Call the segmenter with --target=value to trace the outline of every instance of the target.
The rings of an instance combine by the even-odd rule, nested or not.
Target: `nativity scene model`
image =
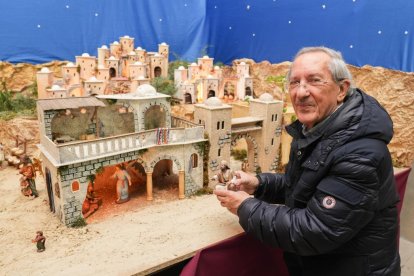
[[[62,79],[55,78],[53,74],[44,68],[37,74],[38,94],[37,110],[40,123],[40,142],[39,146],[50,208],[64,224],[70,226],[80,219],[85,219],[100,211],[100,207],[106,204],[111,206],[133,204],[131,199],[140,196],[151,202],[159,190],[168,189],[174,198],[183,199],[206,187],[212,188],[217,184],[209,180],[218,172],[222,160],[230,160],[231,150],[240,140],[246,141],[247,149],[246,163],[251,172],[264,171],[275,171],[279,163],[279,150],[281,131],[283,102],[274,100],[270,94],[264,93],[257,99],[251,98],[248,105],[243,106],[242,116],[234,117],[233,106],[224,102],[213,94],[208,92],[202,102],[194,104],[193,121],[172,115],[169,95],[161,93],[149,84],[150,79],[168,73],[168,45],[159,44],[159,54],[147,53],[141,49],[134,49],[133,38],[121,37],[119,43],[112,43],[110,49],[103,47],[98,49],[98,58],[85,55],[76,58],[76,64],[69,63],[62,67]],[[243,88],[242,96],[247,91]]]

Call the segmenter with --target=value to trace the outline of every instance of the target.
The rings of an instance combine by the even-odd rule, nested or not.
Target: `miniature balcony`
[[[53,162],[55,166],[60,166],[82,162],[128,152],[160,146],[176,145],[200,142],[204,140],[204,128],[201,126],[190,128],[161,128],[140,132],[120,135],[92,140],[67,142],[62,144],[56,144],[47,137],[43,135],[40,140],[41,144],[39,146],[40,150]]]

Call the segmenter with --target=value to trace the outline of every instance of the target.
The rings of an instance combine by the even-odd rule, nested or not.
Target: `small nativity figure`
[[[37,248],[37,252],[41,252],[45,251],[45,243],[46,239],[44,235],[43,237],[43,233],[42,231],[38,231],[37,230],[35,239],[32,240],[33,243],[36,243]]]

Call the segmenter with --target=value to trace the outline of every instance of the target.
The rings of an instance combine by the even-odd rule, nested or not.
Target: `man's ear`
[[[337,96],[337,101],[338,103],[342,103],[344,100],[351,85],[350,81],[348,79],[344,79],[339,83],[339,87],[340,89]]]

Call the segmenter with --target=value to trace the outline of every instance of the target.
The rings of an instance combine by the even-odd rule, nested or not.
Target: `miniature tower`
[[[64,98],[68,97],[66,89],[61,87],[58,85],[54,85],[50,88],[46,89],[47,94],[47,98]]]
[[[194,119],[196,123],[204,124],[205,130],[209,137],[210,145],[208,171],[208,176],[210,180],[217,172],[221,161],[225,160],[230,163],[231,128],[231,117],[232,109],[230,105],[224,104],[216,97],[210,97],[202,104],[196,104],[194,107]]]
[[[203,99],[206,99],[212,97],[218,97],[219,80],[211,75],[208,75],[207,78],[202,79],[203,97]]]
[[[250,116],[255,117],[262,117],[263,119],[261,141],[257,141],[259,155],[263,157],[258,160],[253,160],[261,166],[262,171],[275,171],[279,162],[278,157],[279,148],[281,136],[281,128],[283,109],[283,102],[274,100],[272,95],[265,93],[260,96],[260,99],[252,99],[250,102]],[[276,156],[277,158],[273,160],[269,160],[266,156]]]
[[[177,97],[181,99],[184,99],[184,103],[189,104],[195,103],[196,102],[195,85],[187,80],[185,81],[179,85],[179,88],[177,92]]]
[[[141,47],[137,47],[135,50],[135,51],[137,55],[137,61],[139,61],[143,63],[146,63],[146,50],[142,49]]]
[[[110,57],[110,51],[106,45],[104,45],[99,48],[98,49],[98,66],[101,65],[105,65],[105,60]]]
[[[78,67],[71,62],[70,62],[63,66],[62,67],[62,74],[65,85],[69,88],[72,86],[77,85],[80,83],[79,74],[77,68]]]
[[[202,71],[204,76],[210,75],[213,69],[213,58],[209,58],[208,56],[203,56],[202,58],[198,58],[198,64]]]
[[[96,77],[92,77],[89,79],[84,81],[84,87],[85,95],[83,96],[98,95],[102,95],[104,94],[105,84],[102,80],[98,80]]]
[[[106,59],[106,67],[109,68],[109,72],[110,78],[116,77],[119,76],[119,61],[121,61],[113,56],[112,56],[108,59]]]
[[[96,74],[95,70],[96,68],[96,57],[92,56],[91,56],[87,53],[83,53],[82,56],[76,56],[76,65],[79,66],[80,70],[79,75],[80,73],[80,80],[84,80],[88,79]]]
[[[169,45],[168,45],[164,42],[158,45],[158,53],[166,58],[167,63],[168,63],[169,53]]]
[[[238,78],[237,85],[237,93],[236,97],[243,100],[245,97],[246,87],[246,78],[250,78],[249,73],[249,65],[244,62],[242,62],[236,65],[237,76]]]
[[[114,41],[114,42],[110,44],[110,55],[116,57],[114,58],[120,59],[122,53],[122,49],[121,46],[118,41]]]
[[[167,78],[168,76],[168,64],[166,58],[162,55],[156,53],[150,57],[150,75],[151,79],[155,78],[156,77],[162,77]]]
[[[178,68],[174,70],[174,81],[176,86],[187,80],[188,71],[183,67],[185,66],[179,66]]]
[[[52,86],[54,77],[53,76],[53,72],[51,72],[47,67],[43,67],[36,75],[38,92],[38,99],[43,99],[48,98],[48,95],[46,90],[47,88]]]
[[[120,43],[122,51],[122,56],[128,55],[131,51],[134,51],[134,38],[132,38],[126,35],[127,36],[120,37]]]
[[[146,78],[146,65],[139,61],[129,65],[129,76],[132,80],[133,79],[140,77],[140,76]]]
[[[109,73],[110,69],[105,67],[104,65],[98,65],[98,71],[97,76],[96,76],[98,80],[101,80],[105,82],[106,84],[109,81],[110,75]]]
[[[190,80],[194,80],[199,78],[199,66],[195,63],[193,63],[188,66],[188,79]]]

